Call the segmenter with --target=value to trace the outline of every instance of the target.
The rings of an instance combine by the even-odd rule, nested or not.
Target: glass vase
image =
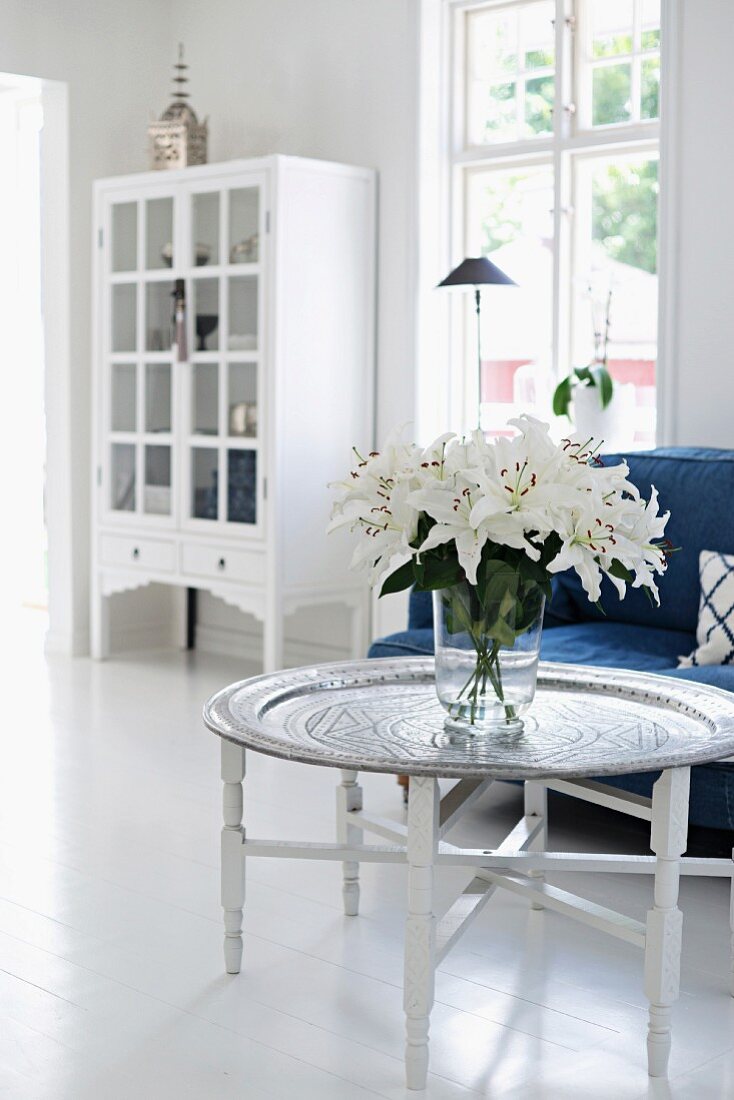
[[[445,727],[450,734],[468,736],[506,732],[519,732],[523,727],[522,717],[531,705],[535,694],[545,597],[539,584],[525,581],[511,568],[495,570],[482,590],[466,581],[452,587],[434,591],[435,680],[438,699],[447,712]]]

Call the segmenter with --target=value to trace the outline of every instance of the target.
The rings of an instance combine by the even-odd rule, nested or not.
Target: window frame
[[[658,320],[656,374],[657,442],[671,440],[672,372],[665,355],[672,360],[672,249],[668,243],[673,223],[673,199],[666,194],[676,145],[674,138],[673,70],[678,50],[679,0],[662,0],[660,118],[585,127],[576,109],[583,46],[578,28],[587,0],[556,0],[554,133],[483,145],[468,144],[466,13],[479,9],[520,7],[525,0],[422,0],[419,134],[418,138],[419,222],[417,354],[421,363],[417,398],[418,425],[428,434],[448,424],[461,431],[475,421],[477,396],[474,372],[463,367],[471,361],[468,345],[474,333],[464,305],[456,295],[448,295],[440,307],[430,294],[438,279],[464,256],[465,175],[474,168],[511,168],[522,163],[551,163],[554,177],[554,250],[552,315],[552,367],[555,378],[567,366],[572,345],[572,267],[575,250],[574,199],[574,158],[579,155],[656,151],[660,164],[661,194],[658,217]],[[426,188],[422,175],[430,169],[439,176]],[[427,67],[430,61],[441,63],[440,78]],[[635,25],[638,29],[641,0],[635,0]],[[423,237],[429,224],[433,238],[427,245]],[[440,426],[436,409],[444,411]]]

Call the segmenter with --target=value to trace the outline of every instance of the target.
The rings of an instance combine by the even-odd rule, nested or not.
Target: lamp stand
[[[478,384],[477,405],[477,411],[478,429],[481,429],[481,407],[482,385],[482,366],[481,343],[481,294],[479,286],[475,286],[475,305],[477,321],[477,380]]]

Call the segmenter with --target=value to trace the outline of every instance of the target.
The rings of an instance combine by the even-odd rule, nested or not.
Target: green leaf
[[[587,383],[592,386],[596,384],[595,383],[590,366],[586,366],[581,368],[576,368],[574,372],[579,382],[583,383]]]
[[[610,575],[625,582],[630,583],[634,580],[634,573],[626,567],[617,559],[613,559],[610,566],[606,570]]]
[[[599,387],[601,404],[602,409],[606,408],[612,400],[614,384],[612,378],[605,365],[601,363],[597,363],[589,368],[590,374],[593,379],[595,385]]]
[[[573,381],[571,376],[568,376],[559,383],[554,392],[552,405],[554,414],[558,416],[569,416],[569,408],[572,398]]]
[[[414,563],[412,558],[388,576],[383,583],[380,592],[380,596],[396,593],[404,590],[410,587],[415,582]]]
[[[429,591],[454,586],[464,579],[464,574],[455,555],[447,558],[438,557],[432,550],[422,555],[422,568],[420,578],[416,577],[416,585],[420,590]]]

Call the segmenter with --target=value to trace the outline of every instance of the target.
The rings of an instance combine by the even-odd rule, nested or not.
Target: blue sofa
[[[545,614],[541,656],[544,660],[626,668],[673,676],[734,691],[734,665],[677,668],[678,657],[694,650],[699,600],[698,557],[702,549],[734,553],[734,451],[697,448],[661,448],[626,456],[633,481],[646,497],[652,484],[658,489],[662,510],[670,509],[672,515],[665,533],[680,550],[671,557],[668,569],[660,583],[661,607],[653,608],[643,591],[630,589],[622,602],[609,582],[603,582],[602,599],[606,616],[589,603],[574,572],[555,577],[553,598]],[[734,763],[725,762],[692,768],[690,824],[725,830],[734,829]],[[374,642],[370,650],[370,657],[433,654],[432,610],[430,593],[411,592],[408,630]],[[649,796],[658,772],[604,780],[625,789]],[[621,461],[621,455],[605,456],[607,465]]]

